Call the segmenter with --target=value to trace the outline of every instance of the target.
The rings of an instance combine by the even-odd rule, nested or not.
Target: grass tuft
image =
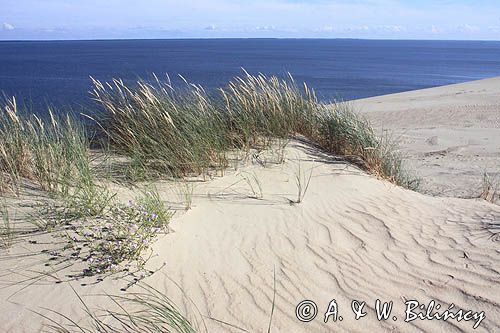
[[[81,180],[81,175],[90,173],[89,165],[88,144],[83,125],[78,123],[69,116],[63,117],[57,116],[49,109],[49,120],[44,120],[35,115],[27,115],[20,111],[15,98],[11,98],[6,101],[0,113],[0,167],[0,190],[18,192],[23,179],[27,179],[33,181],[45,191],[67,193],[70,186],[74,186],[74,180]]]
[[[109,309],[98,311],[92,311],[85,303],[81,297],[77,295],[82,303],[87,314],[88,323],[77,322],[73,320],[65,314],[48,310],[52,315],[37,313],[49,321],[46,325],[46,331],[57,333],[89,333],[93,332],[110,333],[116,333],[127,332],[131,333],[154,332],[196,333],[197,329],[184,315],[183,316],[172,301],[168,297],[152,287],[144,284],[138,286],[142,291],[128,294],[124,296],[110,295],[106,295],[116,306],[116,310]],[[56,318],[63,319],[58,321]]]
[[[7,206],[2,202],[0,206],[1,221],[2,225],[0,225],[0,249],[5,249],[10,247],[13,241],[13,231]]]
[[[405,170],[401,156],[394,141],[376,135],[367,121],[352,110],[348,103],[323,104],[318,101],[313,90],[306,85],[299,86],[290,75],[286,80],[261,74],[254,76],[244,72],[243,76],[234,78],[226,87],[219,89],[218,94],[208,96],[202,87],[191,84],[181,91],[176,90],[167,82],[161,82],[157,79],[155,85],[140,81],[135,88],[128,87],[120,80],[104,83],[94,80],[93,98],[100,106],[100,111],[94,118],[114,149],[130,158],[131,164],[138,174],[152,173],[158,175],[181,177],[191,173],[204,174],[213,169],[222,170],[228,166],[227,152],[234,149],[242,149],[248,151],[253,148],[269,147],[277,139],[285,142],[291,136],[299,134],[305,136],[326,151],[333,154],[356,157],[366,171],[415,191],[420,183]],[[278,161],[285,158],[278,153]]]

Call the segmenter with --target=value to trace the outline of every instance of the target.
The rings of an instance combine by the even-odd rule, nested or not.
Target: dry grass
[[[498,198],[500,197],[499,188],[499,184],[493,179],[491,175],[486,172],[483,173],[482,187],[482,191],[479,197],[491,203],[495,203]]]
[[[16,192],[24,179],[32,180],[45,191],[67,193],[70,186],[74,185],[75,180],[81,181],[83,177],[90,177],[88,150],[88,144],[82,125],[72,120],[69,116],[61,118],[49,110],[50,120],[46,121],[34,115],[27,115],[20,111],[15,98],[6,101],[0,113],[0,167],[0,190]]]
[[[179,93],[168,82],[161,82],[157,79],[155,85],[139,81],[136,89],[129,88],[120,80],[104,83],[94,80],[93,97],[101,107],[95,119],[113,147],[120,153],[128,156],[138,170],[149,170],[158,175],[179,177],[191,173],[203,174],[214,169],[223,170],[228,164],[226,153],[232,149],[243,149],[247,151],[257,147],[268,147],[277,139],[284,139],[297,134],[305,136],[329,153],[345,156],[355,156],[362,161],[361,165],[366,171],[413,190],[418,187],[418,180],[411,177],[405,170],[395,142],[376,136],[368,122],[352,111],[347,103],[322,104],[316,98],[314,92],[305,84],[300,88],[291,76],[286,80],[262,75],[253,76],[245,72],[242,77],[237,77],[224,88],[219,89],[219,95],[210,96],[199,86],[189,85]]]
[[[389,139],[376,136],[368,122],[352,111],[347,103],[321,104],[306,84],[298,86],[291,76],[286,79],[261,75],[253,76],[245,72],[243,76],[236,78],[214,95],[209,95],[199,86],[187,84],[183,90],[174,89],[168,80],[164,83],[157,79],[154,84],[139,81],[135,88],[128,87],[119,79],[105,84],[93,79],[93,97],[100,107],[92,118],[98,126],[112,152],[127,158],[133,173],[142,177],[181,177],[192,174],[205,175],[214,170],[224,170],[228,165],[228,152],[243,151],[247,153],[275,145],[276,141],[284,143],[278,145],[277,160],[282,162],[284,147],[292,135],[304,136],[328,153],[349,157],[355,156],[366,171],[405,187],[415,189],[419,183],[406,172],[396,146]],[[89,156],[90,140],[83,125],[67,117],[57,117],[51,110],[47,120],[20,111],[13,97],[5,102],[0,116],[0,189],[14,192],[27,180],[34,182],[42,189],[54,193],[57,204],[37,219],[39,229],[56,231],[70,227],[73,245],[78,249],[78,242],[89,242],[96,246],[92,249],[96,256],[83,275],[100,273],[128,261],[141,261],[141,254],[153,239],[155,234],[166,229],[170,216],[156,192],[145,193],[141,202],[128,206],[118,203],[113,193],[98,184]],[[307,191],[311,175],[298,167],[296,178],[298,195],[294,203],[300,203]],[[245,177],[254,198],[261,199],[263,195],[260,181],[250,175]],[[192,206],[192,188],[186,187],[184,197],[186,209]],[[10,232],[7,215],[3,214],[2,239]]]
[[[295,135],[302,135],[329,153],[357,159],[360,166],[370,173],[410,189],[418,188],[418,181],[406,171],[396,145],[386,137],[378,137],[367,121],[352,111],[347,103],[322,104],[318,101],[313,91],[305,85],[297,85],[291,76],[286,79],[261,75],[254,76],[245,72],[215,94],[208,95],[202,87],[188,84],[181,90],[174,89],[169,80],[152,84],[140,80],[133,89],[119,80],[105,83],[95,80],[92,95],[99,109],[89,117],[96,123],[112,152],[127,158],[135,179],[154,177],[182,177],[192,174],[208,174],[214,170],[224,170],[229,164],[227,154],[231,151],[250,151],[272,146],[278,139],[277,161],[282,162],[284,148],[288,139]],[[16,192],[28,179],[46,191],[57,194],[59,204],[40,227],[45,229],[62,227],[68,238],[67,252],[88,264],[82,275],[91,275],[115,270],[119,266],[132,260],[144,264],[142,254],[157,234],[166,231],[171,215],[156,191],[150,191],[128,205],[119,204],[107,188],[97,185],[89,156],[90,141],[83,125],[68,117],[60,118],[49,112],[49,120],[43,120],[34,115],[22,115],[14,98],[5,102],[0,115],[0,191]],[[84,327],[68,319],[68,325],[53,324],[50,328],[58,332],[154,332],[167,331],[194,332],[192,325],[180,315],[168,299],[153,289],[127,297],[114,297],[115,303],[133,303],[141,309],[135,313],[109,311],[100,316],[89,311],[90,326]],[[313,172],[300,169],[300,164],[296,174],[297,199],[290,202],[300,203],[306,195]],[[8,244],[11,231],[8,214],[3,212],[0,233],[2,243]],[[263,195],[260,181],[250,175],[245,178],[255,198],[260,199]],[[191,208],[193,190],[187,186],[183,193],[187,209]],[[79,243],[92,244],[88,252],[80,251]]]

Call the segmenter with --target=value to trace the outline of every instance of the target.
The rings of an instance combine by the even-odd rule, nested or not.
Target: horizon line
[[[445,41],[468,42],[500,42],[500,39],[436,39],[414,38],[367,38],[345,37],[171,37],[167,38],[86,38],[64,39],[0,39],[0,43],[3,42],[59,42],[98,41],[140,41],[185,40],[355,40],[378,41]]]

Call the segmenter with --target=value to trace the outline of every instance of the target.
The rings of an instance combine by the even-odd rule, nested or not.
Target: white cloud
[[[480,31],[480,29],[479,27],[467,24],[463,24],[459,26],[458,25],[457,29],[459,32],[466,33],[475,33]]]
[[[469,0],[412,1],[408,0],[259,0],[250,1],[236,0],[146,0],[142,1],[126,0],[88,0],[84,1],[64,0],[1,0],[3,17],[22,27],[16,34],[35,34],[42,29],[57,29],[63,27],[68,29],[67,34],[94,36],[95,29],[102,29],[100,35],[115,37],[110,32],[115,31],[125,36],[135,27],[147,22],[149,27],[156,30],[177,31],[180,36],[233,36],[250,37],[254,36],[299,37],[335,37],[386,38],[406,38],[499,39],[495,27],[500,26],[500,1],[489,0],[482,4]],[[15,28],[10,24],[0,22],[0,31]]]
[[[267,26],[259,26],[255,27],[255,30],[258,31],[275,31],[276,29],[276,27],[274,26],[269,26],[265,25]]]
[[[494,33],[500,33],[500,26],[491,26],[487,29],[490,31]]]
[[[2,29],[6,31],[10,31],[15,29],[15,27],[13,25],[6,22],[5,21],[2,25]]]
[[[399,25],[385,25],[383,26],[377,27],[376,31],[377,30],[384,32],[397,33],[402,33],[407,31],[406,27]]]
[[[334,27],[330,25],[326,25],[321,28],[319,30],[318,28],[318,32],[336,32],[336,31],[335,27]]]

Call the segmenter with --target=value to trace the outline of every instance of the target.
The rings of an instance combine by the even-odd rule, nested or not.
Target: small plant
[[[259,179],[256,175],[257,174],[253,173],[243,172],[242,176],[245,181],[249,187],[252,193],[251,199],[252,198],[257,199],[259,200],[263,198],[263,192],[261,183]]]
[[[0,208],[0,212],[2,216],[2,221],[3,225],[0,226],[0,248],[6,248],[10,247],[13,241],[13,232],[7,207],[3,202]]]
[[[126,204],[119,203],[114,199],[115,195],[100,187],[92,187],[92,192],[69,198],[56,206],[47,208],[37,223],[38,230],[52,230],[55,237],[62,237],[67,240],[67,245],[57,255],[72,261],[83,261],[87,267],[82,271],[82,276],[90,276],[107,272],[128,269],[129,265],[136,264],[140,270],[148,259],[143,255],[157,235],[168,231],[168,224],[172,214],[167,210],[156,189],[145,191],[135,201],[131,200]],[[85,195],[90,193],[96,196],[92,198]]]
[[[167,232],[171,216],[161,200],[157,191],[153,190],[144,192],[135,202],[131,200],[127,205],[116,204],[110,207],[106,214],[92,219],[83,219],[75,230],[75,234],[69,236],[73,242],[73,249],[81,249],[80,243],[89,244],[88,254],[82,254],[84,259],[89,267],[84,271],[84,275],[95,275],[111,270],[119,270],[119,266],[123,263],[128,264],[134,262],[141,268],[147,260],[142,256],[145,250],[149,248],[153,240],[159,233]]]
[[[290,141],[287,137],[287,139],[278,139],[275,145],[272,145],[271,149],[274,157],[275,157],[275,161],[278,165],[284,163],[285,159],[285,152],[286,148]]]
[[[295,201],[291,200],[290,199],[290,203],[297,204],[301,203],[303,200],[308,190],[312,176],[313,172],[313,169],[311,168],[309,173],[306,173],[303,169],[301,165],[300,158],[297,164],[297,168],[295,174],[295,181],[297,188],[297,198]]]
[[[66,218],[72,217],[74,219],[99,216],[105,214],[109,208],[113,206],[113,202],[116,194],[110,193],[106,188],[93,184],[86,184],[88,185],[75,189],[74,193],[66,198],[64,203]]]
[[[186,211],[191,209],[192,207],[193,198],[194,188],[193,184],[187,181],[183,181],[180,190],[180,194],[182,198],[182,202],[184,203],[184,208]]]
[[[489,202],[494,203],[496,200],[498,196],[498,187],[487,172],[484,172],[483,175],[482,187],[482,191],[479,197]]]
[[[48,311],[63,320],[63,323],[47,315],[39,313],[38,314],[48,320],[48,323],[45,325],[49,332],[60,333],[90,333],[94,332],[109,333],[117,333],[126,332],[131,333],[154,332],[194,333],[198,331],[195,326],[183,315],[180,312],[175,305],[166,295],[151,287],[141,283],[138,287],[143,289],[139,292],[129,293],[125,296],[121,295],[106,295],[116,307],[116,310],[106,309],[108,310],[93,311],[87,306],[82,298],[78,294],[77,296],[82,304],[87,315],[87,323],[77,322],[71,319],[67,315],[47,309],[43,309]]]

